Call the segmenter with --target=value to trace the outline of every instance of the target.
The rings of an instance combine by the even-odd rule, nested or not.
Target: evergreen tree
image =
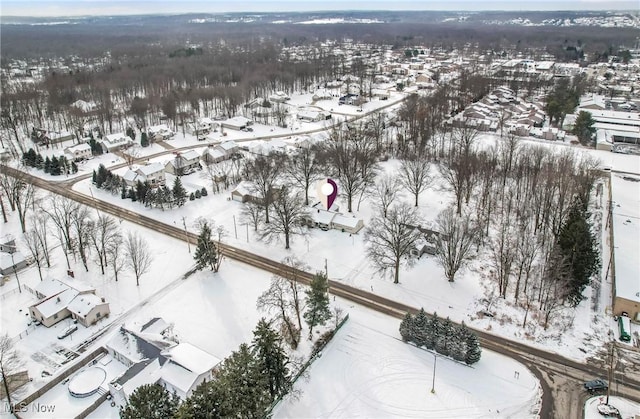
[[[577,199],[572,205],[569,212],[568,217],[558,236],[557,243],[561,253],[565,256],[571,267],[571,276],[566,296],[571,306],[576,307],[583,299],[583,292],[585,288],[589,283],[592,276],[597,270],[600,264],[595,238],[591,231],[589,221],[589,213],[587,212],[584,204]]]
[[[253,333],[252,350],[258,362],[258,369],[260,374],[267,378],[269,392],[272,402],[278,396],[286,394],[290,387],[290,372],[288,367],[289,359],[283,348],[281,336],[276,332],[263,317],[258,323]]]
[[[227,412],[223,410],[223,404],[224,390],[221,386],[219,380],[203,381],[193,392],[191,396],[180,406],[175,416],[178,419],[220,419],[230,417],[232,412]]]
[[[441,324],[440,332],[436,341],[435,349],[439,353],[446,356],[450,356],[450,348],[453,338],[453,328],[450,319],[447,317]]]
[[[59,160],[54,155],[51,159],[50,168],[50,174],[56,176],[60,175],[61,173],[61,168]]]
[[[414,342],[414,324],[415,322],[414,317],[411,313],[407,312],[402,321],[399,328],[400,334],[404,342]]]
[[[141,135],[141,146],[144,147],[148,147],[149,145],[148,137],[146,132],[142,132]]]
[[[121,199],[126,199],[127,197],[127,189],[126,184],[123,184],[121,188]]]
[[[195,199],[195,194],[192,192],[189,196],[189,200],[192,201],[196,200]]]
[[[176,176],[173,185],[172,189],[173,197],[174,201],[179,208],[184,205],[187,199],[187,195],[186,191],[181,182],[180,177]]]
[[[46,173],[50,173],[51,169],[51,159],[47,156],[44,162],[44,172]]]
[[[41,170],[45,169],[44,168],[44,159],[40,153],[37,153],[35,163],[35,167],[36,167]]]
[[[177,410],[179,405],[179,399],[177,395],[171,394],[164,388],[157,384],[146,384],[135,389],[129,398],[127,405],[120,408],[120,417],[123,419],[137,419],[141,418],[156,419],[164,419],[173,417]]]
[[[479,342],[477,337],[474,333],[470,332],[467,337],[466,343],[467,343],[466,347],[465,362],[466,364],[470,365],[474,364],[480,360],[481,356],[481,350]]]
[[[204,197],[208,195],[207,189],[204,186],[201,190],[201,196]]]
[[[441,329],[440,325],[441,321],[437,314],[438,313],[434,313],[430,320],[428,324],[427,331],[425,334],[425,346],[429,349],[434,349],[439,336],[440,330]]]
[[[260,372],[260,364],[247,345],[243,343],[237,351],[232,353],[224,362],[221,371],[216,378],[223,389],[221,408],[229,417],[250,418],[263,418],[270,403],[267,377]]]
[[[452,356],[456,361],[464,362],[465,360],[467,349],[467,342],[468,336],[470,332],[467,328],[463,321],[460,327],[454,327],[453,339],[449,348],[451,358]]]
[[[135,131],[131,127],[127,127],[126,131],[126,135],[131,138],[131,139],[135,141],[136,135]]]
[[[74,160],[71,164],[71,173],[74,174],[78,172],[78,167],[75,161]]]
[[[194,258],[196,261],[196,268],[200,270],[206,267],[210,267],[212,271],[217,272],[222,260],[222,255],[218,245],[211,239],[211,228],[206,221],[202,223],[195,251]]]
[[[200,190],[196,190],[195,193],[195,197],[196,199],[200,199],[201,197]]]
[[[422,307],[416,316],[413,325],[413,340],[417,346],[425,346],[426,344],[427,334],[429,322],[429,317]]]
[[[319,325],[323,325],[331,318],[331,314],[329,306],[328,285],[328,280],[325,274],[321,272],[317,272],[314,276],[310,284],[310,288],[306,292],[307,296],[306,300],[307,304],[307,309],[304,314],[304,317],[309,327],[309,338],[311,341],[313,328]]]
[[[594,126],[595,121],[592,117],[591,113],[586,111],[580,111],[577,117],[573,128],[572,133],[578,137],[579,142],[583,145],[589,145],[592,141],[596,130]]]

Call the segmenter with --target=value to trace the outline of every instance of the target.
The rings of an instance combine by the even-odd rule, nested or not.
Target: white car
[[[57,337],[59,338],[57,339],[63,339],[78,330],[76,325],[72,325],[63,330]]]

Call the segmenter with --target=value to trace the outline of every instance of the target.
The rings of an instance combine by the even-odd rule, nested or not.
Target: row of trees
[[[38,196],[34,187],[24,176],[12,176],[3,173],[0,177],[0,186],[10,204],[11,211],[17,213],[22,227],[23,239],[38,269],[39,275],[42,280],[42,267],[51,268],[53,261],[51,250],[57,240],[64,255],[68,269],[71,269],[71,257],[80,259],[85,269],[89,271],[90,262],[94,261],[100,268],[102,275],[110,268],[117,282],[119,274],[127,267],[134,273],[138,286],[140,277],[149,270],[153,258],[147,242],[139,234],[131,232],[124,234],[120,229],[120,225],[113,217],[100,213],[95,218],[89,208],[67,198],[58,195]],[[2,209],[6,219],[6,211],[2,203]],[[31,214],[30,222],[26,222]]]
[[[135,186],[130,188],[123,178],[107,169],[101,164],[98,169],[93,171],[92,182],[96,187],[109,191],[113,194],[119,193],[122,199],[131,199],[133,202],[138,201],[149,207],[155,207],[164,210],[167,206],[170,210],[174,205],[181,207],[186,203],[187,199],[191,200],[198,199],[209,194],[205,187],[188,195],[179,177],[175,177],[171,190],[165,185],[154,187],[147,181],[143,182],[139,180],[135,183]]]
[[[408,312],[401,322],[399,330],[403,341],[413,343],[419,347],[423,346],[430,350],[435,350],[442,355],[450,357],[458,361],[471,365],[478,362],[481,357],[481,350],[477,336],[463,324],[459,325],[452,323],[449,318],[443,319],[439,318],[435,312],[432,316],[427,315],[423,308],[415,316]]]
[[[54,156],[45,158],[39,153],[30,148],[30,149],[22,155],[22,163],[26,166],[36,168],[54,176],[58,176],[64,174],[74,174],[78,172],[78,167],[74,160],[69,162],[64,155],[58,157]]]
[[[251,345],[243,344],[220,364],[215,368],[213,380],[204,382],[197,387],[191,396],[181,403],[179,398],[157,384],[144,385],[136,389],[129,398],[128,404],[121,409],[120,417],[124,419],[153,418],[208,419],[236,417],[249,418],[261,418],[265,416],[272,403],[278,398],[288,393],[291,389],[292,371],[296,369],[298,362],[290,358],[284,348],[282,337],[263,317],[258,323],[254,331]]]

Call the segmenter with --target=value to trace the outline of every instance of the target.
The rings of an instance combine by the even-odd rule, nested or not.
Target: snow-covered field
[[[618,409],[622,418],[633,418],[640,414],[640,404],[632,401],[615,396],[609,396],[609,405],[610,405]],[[605,417],[598,412],[598,404],[606,402],[606,396],[599,396],[588,399],[585,403],[585,414],[584,419],[600,419]]]
[[[358,307],[350,309],[350,318],[310,368],[308,380],[300,379],[294,388],[302,393],[298,396],[287,398],[274,409],[274,418],[308,417],[325,418],[351,418],[356,417],[379,418],[388,417],[441,418],[502,417],[535,418],[541,393],[537,379],[522,365],[509,358],[484,350],[480,362],[470,367],[440,356],[435,361],[433,353],[407,344],[398,339],[398,321]],[[434,361],[435,365],[435,386],[433,381]],[[435,392],[431,392],[433,384]]]

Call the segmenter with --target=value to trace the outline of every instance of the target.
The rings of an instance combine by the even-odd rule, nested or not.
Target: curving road
[[[479,330],[473,330],[479,335],[481,346],[516,359],[530,369],[539,379],[543,388],[542,403],[540,410],[540,418],[580,418],[584,402],[588,396],[582,389],[583,382],[594,377],[607,377],[607,372],[601,366],[580,363],[556,354],[528,346],[520,342],[513,341]],[[38,187],[60,195],[107,213],[180,240],[187,240],[192,243],[197,242],[197,235],[128,210],[106,202],[97,200],[75,191],[71,187],[74,183],[92,176],[89,174],[56,183],[45,180],[4,165],[0,165],[0,172],[13,176],[18,176]],[[416,313],[418,309],[354,287],[330,279],[329,286],[332,294],[400,319],[408,312]],[[310,272],[296,271],[281,263],[226,244],[222,244],[223,255],[230,258],[274,274],[285,276],[295,275],[300,282],[308,284],[313,276]],[[615,375],[616,383],[624,383],[612,389],[612,394],[621,396],[640,402],[640,381],[616,370]],[[163,155],[174,151],[204,146],[199,144],[165,151],[151,156],[145,156],[143,160]],[[282,135],[275,135],[270,138],[282,137]],[[366,116],[358,115],[356,119]],[[125,163],[117,167],[125,167]],[[391,103],[384,107],[395,105]],[[243,141],[255,140],[251,138]]]

